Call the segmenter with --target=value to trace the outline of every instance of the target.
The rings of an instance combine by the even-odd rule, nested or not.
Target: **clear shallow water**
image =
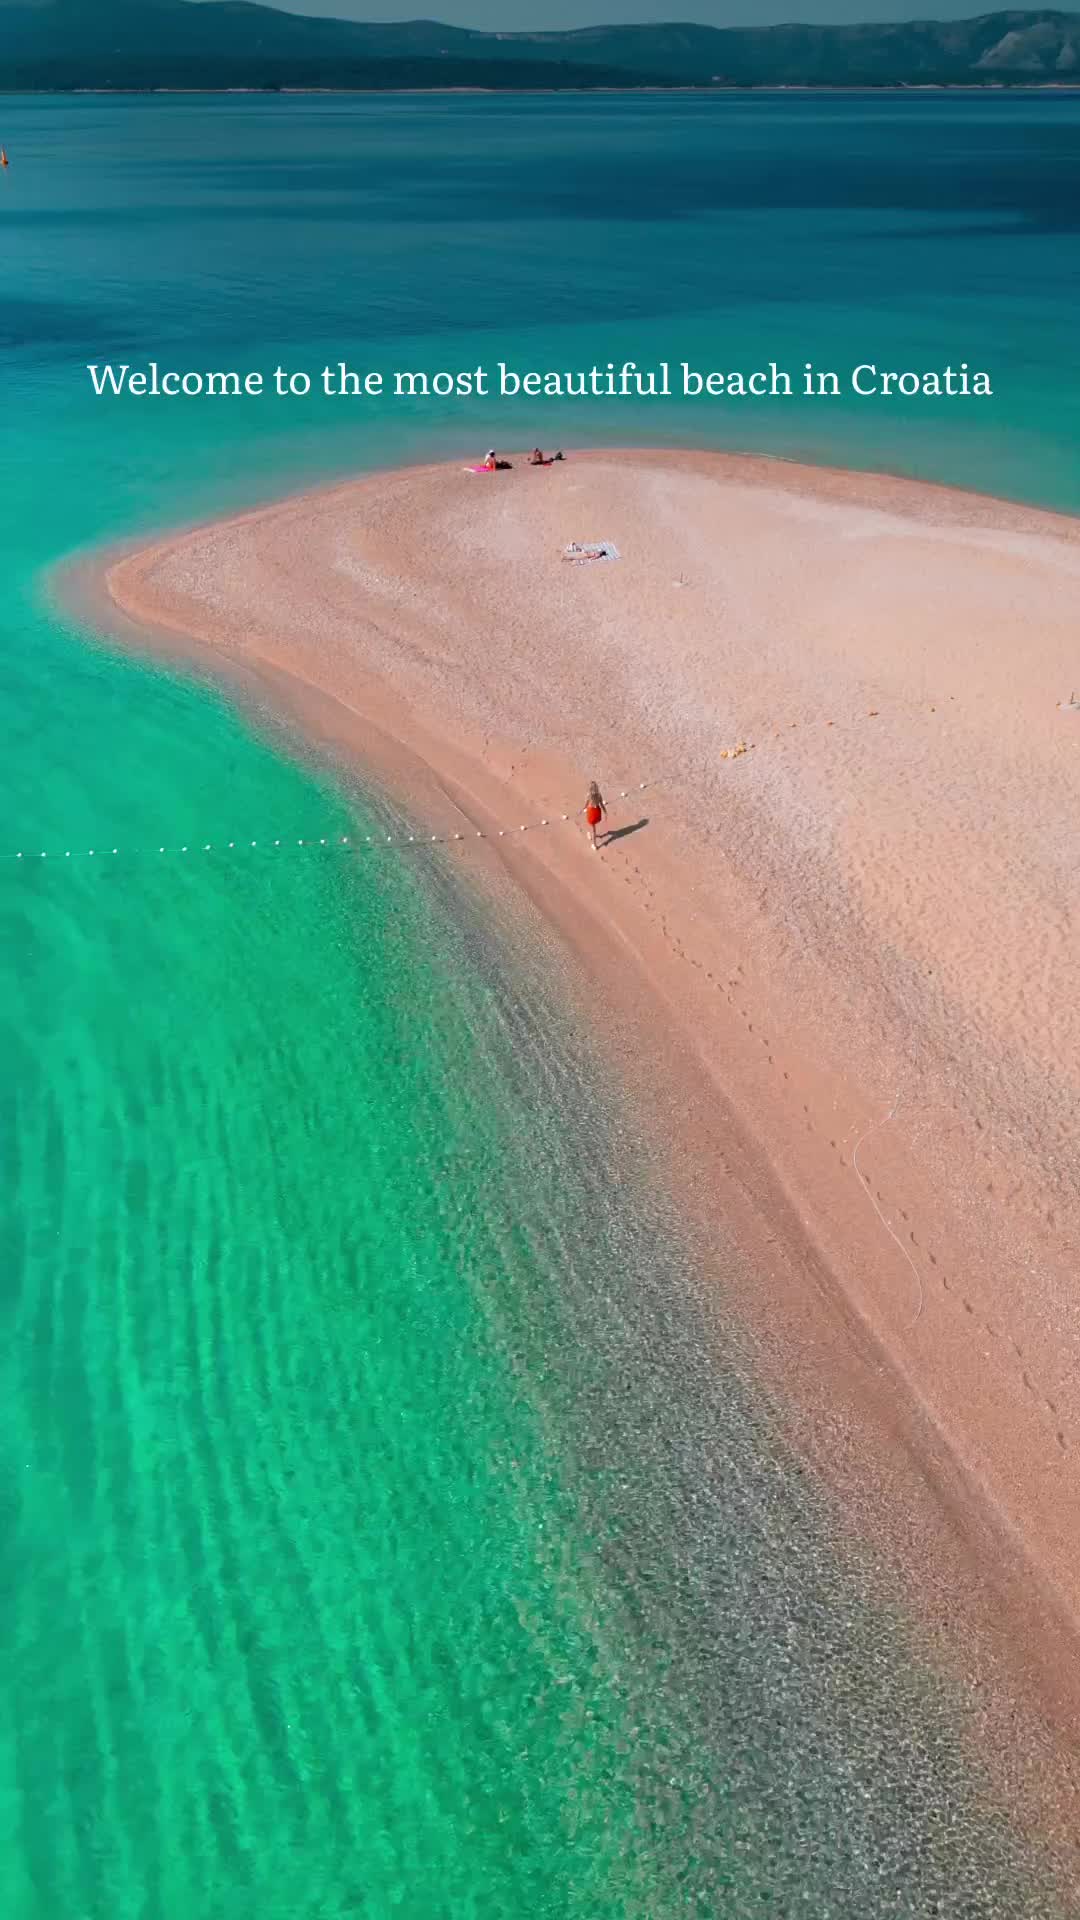
[[[596,1063],[438,870],[317,855],[186,866],[145,856],[96,867],[0,867],[0,1050],[6,1183],[0,1202],[3,1547],[0,1898],[18,1920],[217,1916],[774,1913],[854,1915],[1047,1911],[970,1801],[952,1710],[829,1547],[813,1496],[782,1456],[728,1334],[695,1306],[694,1259],[639,1172],[616,1114],[609,1165],[582,1154],[579,1113],[598,1093]],[[1073,353],[1080,101],[1052,100],[3,101],[0,122],[14,164],[0,186],[6,281],[1,317],[8,494],[0,532],[0,813],[8,846],[135,845],[341,830],[366,809],[274,754],[211,696],[96,650],[50,610],[42,572],[71,549],[286,489],[318,474],[510,440],[688,439],[908,470],[1065,507],[1078,503]],[[527,415],[432,407],[96,403],[82,369],[89,358],[316,365],[344,354],[360,364],[466,365],[480,357],[572,366],[605,358],[986,364],[1000,395],[987,406],[578,408]]]

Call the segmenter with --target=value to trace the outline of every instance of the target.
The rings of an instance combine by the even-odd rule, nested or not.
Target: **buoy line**
[[[182,856],[197,853],[220,853],[240,850],[332,847],[340,851],[360,851],[377,846],[445,845],[472,840],[492,840],[569,822],[579,817],[581,811],[530,821],[492,833],[472,830],[441,834],[381,834],[237,839],[169,845],[133,847],[100,846],[88,849],[40,850],[34,848],[0,853],[0,861],[25,862],[128,856]],[[755,744],[744,739],[716,751],[717,760],[733,761],[755,751]],[[619,790],[618,798],[629,798],[633,793],[646,791],[664,783],[662,777]],[[782,739],[785,733],[799,728],[800,722],[792,721],[773,729],[772,739]],[[837,721],[816,719],[803,723],[807,726],[836,727]],[[880,709],[869,709],[864,717],[874,719],[881,717]],[[926,703],[930,713],[937,713],[936,703]],[[851,724],[850,719],[839,722],[842,729]]]
[[[361,852],[383,847],[401,849],[412,846],[448,845],[478,840],[486,841],[571,823],[579,817],[579,813],[545,817],[489,832],[479,829],[466,829],[440,834],[404,833],[262,838],[237,838],[226,840],[122,847],[105,845],[90,848],[48,849],[27,849],[0,853],[0,861],[30,863],[48,860],[55,862],[94,858],[109,861],[115,857],[185,856],[239,851],[324,848],[342,852]],[[660,784],[653,780],[619,791],[618,797],[624,799]]]

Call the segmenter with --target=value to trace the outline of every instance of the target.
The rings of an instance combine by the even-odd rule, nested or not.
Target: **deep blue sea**
[[[1068,509],[1080,509],[1080,405],[1074,373],[1080,276],[1080,95],[200,98],[0,98],[4,507],[0,522],[0,1405],[0,1911],[7,1920],[501,1920],[809,1915],[815,1920],[1048,1915],[1050,1899],[963,1742],[964,1711],[859,1559],[833,1542],[818,1494],[790,1458],[723,1306],[724,1250],[688,1246],[649,1170],[622,1162],[619,1097],[557,996],[509,950],[448,867],[292,850],[185,863],[157,846],[344,832],[383,817],[379,793],[334,782],[199,687],[119,657],[55,609],[49,570],[73,553],[354,470],[507,444],[694,443],[905,472]],[[94,398],[87,362],[215,369],[582,367],[627,359],[708,367],[939,368],[965,360],[992,375],[994,399],[532,403]],[[580,1115],[604,1107],[615,1148],[603,1166],[581,1152]]]

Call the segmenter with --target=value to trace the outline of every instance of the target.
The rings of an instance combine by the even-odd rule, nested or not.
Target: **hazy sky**
[[[657,4],[657,0],[286,0],[285,11],[379,21],[431,18],[464,26],[510,30],[556,28],[665,19],[686,20],[716,25],[764,25],[795,20],[830,22],[881,21],[918,18],[967,18],[992,9],[990,0],[923,0],[912,5],[905,0],[672,0],[670,5]],[[1064,0],[1066,9],[1077,0]]]

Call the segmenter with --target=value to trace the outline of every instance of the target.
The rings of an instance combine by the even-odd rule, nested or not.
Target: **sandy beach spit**
[[[578,956],[653,1141],[702,1218],[720,1214],[748,1251],[745,1309],[774,1357],[807,1449],[896,1561],[917,1568],[928,1613],[955,1644],[959,1616],[974,1698],[998,1669],[1021,1677],[1036,1718],[1074,1746],[1080,1727],[1080,1499],[1080,1141],[1080,995],[1075,876],[1080,797],[1080,714],[1063,705],[1080,682],[1080,522],[909,482],[699,453],[615,453],[479,476],[454,465],[369,477],[113,557],[104,576],[114,607],[173,654],[199,659],[296,721],[306,736],[373,769],[432,830],[483,829],[460,853],[476,874],[510,872]],[[614,836],[597,856],[573,820],[593,776],[605,791]],[[618,559],[568,564],[569,543],[612,542]],[[559,826],[521,837],[518,823],[545,817]]]

